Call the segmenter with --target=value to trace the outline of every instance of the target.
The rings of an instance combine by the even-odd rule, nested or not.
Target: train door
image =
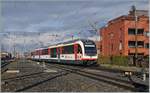
[[[57,48],[57,50],[58,62],[60,62],[60,48]]]
[[[57,53],[57,48],[51,48],[50,52],[51,58],[57,58],[57,54],[56,51]]]
[[[78,48],[78,44],[75,44],[74,46],[74,50],[75,60],[77,60],[77,54]]]
[[[39,61],[41,58],[41,52],[43,51],[39,50],[38,54],[39,52]]]
[[[36,58],[40,59],[40,50],[37,50],[37,53],[38,57]]]
[[[48,53],[49,57],[48,55],[49,59],[51,57],[50,54],[50,48],[48,48]]]

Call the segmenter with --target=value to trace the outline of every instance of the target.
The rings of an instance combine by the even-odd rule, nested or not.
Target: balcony
[[[144,41],[146,39],[144,35],[137,35],[137,41]],[[131,41],[135,41],[136,39],[135,40],[135,35],[128,35],[128,40]]]
[[[137,48],[137,52],[140,53],[145,53],[146,51],[145,50],[147,49],[143,48]],[[131,53],[135,53],[136,49],[135,51],[135,48],[128,48],[128,52]]]
[[[131,48],[135,48],[136,46],[136,42],[134,41],[128,41],[128,47]],[[144,42],[142,41],[138,41],[137,43],[137,47],[140,48],[144,48]]]

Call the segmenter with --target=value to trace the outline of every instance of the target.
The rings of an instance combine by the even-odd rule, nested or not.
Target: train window
[[[47,55],[48,53],[48,49],[43,49],[42,51],[42,55]]]
[[[94,47],[85,47],[85,53],[92,53],[96,54],[96,48]]]
[[[38,49],[35,54],[35,55],[39,55]]]
[[[53,48],[49,51],[52,51],[50,53],[51,57],[52,57],[56,58],[57,56],[57,52],[56,54],[57,50],[56,48]]]
[[[40,50],[38,50],[37,53],[37,55],[40,55]]]
[[[36,55],[36,52],[33,52],[33,55]]]
[[[85,46],[85,53],[88,55],[95,55],[97,53],[96,46],[94,45],[87,45],[89,46]]]
[[[64,46],[62,50],[62,54],[73,54],[74,52],[74,46],[72,45],[68,45],[70,46]]]
[[[42,50],[39,50],[39,55],[42,55]]]
[[[80,45],[78,45],[78,53],[81,53],[82,55],[82,49]]]

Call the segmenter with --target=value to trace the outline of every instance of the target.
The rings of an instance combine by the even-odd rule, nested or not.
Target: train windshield
[[[84,45],[85,50],[85,54],[91,56],[95,56],[97,53],[96,46],[94,42],[90,40],[82,40],[82,41]]]
[[[85,46],[85,54],[93,56],[94,54],[95,56],[97,52],[96,47],[97,46],[93,45],[91,46]]]

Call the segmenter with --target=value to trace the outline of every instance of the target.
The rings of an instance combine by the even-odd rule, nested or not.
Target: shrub
[[[117,65],[124,66],[128,66],[128,58],[124,56],[112,56],[112,58],[108,56],[99,56],[98,59],[98,63],[101,64],[108,64]]]
[[[124,66],[128,66],[128,58],[124,56],[113,56],[112,59],[112,64],[117,65]]]
[[[99,56],[98,59],[98,63],[101,64],[109,64],[110,62],[110,58],[106,56]]]

